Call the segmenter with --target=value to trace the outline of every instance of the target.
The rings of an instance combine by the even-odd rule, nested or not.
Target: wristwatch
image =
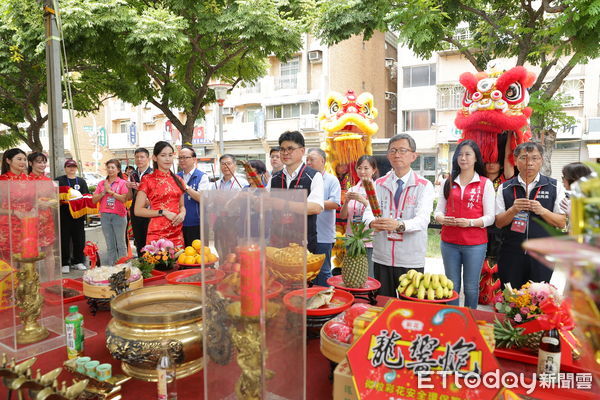
[[[405,225],[403,221],[402,220],[398,220],[399,224],[398,228],[396,228],[396,232],[399,233],[403,233],[405,230]]]
[[[158,215],[161,216],[163,215],[163,209],[159,209],[158,211]]]

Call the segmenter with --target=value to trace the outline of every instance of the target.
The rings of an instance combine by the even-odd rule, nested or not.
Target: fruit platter
[[[366,328],[378,315],[384,309],[361,303],[353,305],[342,313],[325,323],[321,329],[320,336],[320,349],[322,354],[331,361],[335,363],[341,362],[345,357],[352,343],[358,339],[364,332]]]
[[[277,277],[286,280],[300,281],[305,279],[309,282],[317,276],[325,259],[325,254],[313,254],[298,244],[292,243],[287,247],[282,248],[270,247],[266,247],[266,258],[267,264],[271,272]],[[306,257],[306,276],[303,272],[304,260]]]
[[[304,289],[300,289],[292,291],[286,294],[283,299],[285,305],[292,311],[298,313],[303,313],[303,301],[306,309],[306,315],[311,316],[325,316],[338,314],[347,309],[353,304],[354,300],[353,295],[346,291],[335,288],[331,286],[328,288],[318,286],[307,288],[304,294]]]
[[[202,266],[202,262],[204,261],[204,266],[213,267],[219,259],[217,255],[213,253],[211,249],[207,246],[203,246],[202,241],[198,239],[193,241],[191,246],[188,246],[177,255],[177,262],[180,268],[197,268]]]
[[[458,299],[458,293],[454,290],[454,283],[443,274],[422,273],[414,270],[411,270],[399,277],[399,285],[397,289],[398,294],[403,298],[418,301],[436,303],[446,303]]]

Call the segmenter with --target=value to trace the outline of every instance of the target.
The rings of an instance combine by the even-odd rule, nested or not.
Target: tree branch
[[[531,92],[536,91],[540,89],[544,81],[546,76],[551,69],[555,66],[559,59],[558,57],[553,59],[550,63],[545,63],[545,55],[542,55],[543,61],[543,65],[537,77],[536,81],[532,87],[531,88]]]
[[[184,124],[182,124],[178,117],[172,112],[168,106],[166,106],[162,103],[153,98],[149,98],[148,101],[162,111],[165,115],[175,126],[180,132],[183,132],[184,128]]]
[[[551,0],[542,0],[542,6],[544,11],[550,13],[560,13],[566,10],[567,6],[563,4],[556,6],[550,6]]]
[[[510,37],[514,39],[513,32],[507,30],[502,26],[496,23],[493,18],[488,15],[487,13],[482,10],[474,8],[463,3],[459,1],[458,6],[464,10],[472,13],[479,16],[489,24],[498,30],[502,32]]]
[[[479,73],[480,72],[484,70],[478,66],[478,63],[472,52],[466,47],[461,45],[459,42],[450,37],[444,37],[443,40],[453,45],[459,49],[459,50],[476,69]]]
[[[564,80],[579,61],[580,55],[577,53],[575,53],[549,84],[542,96],[545,98],[551,98],[556,92],[560,87]]]

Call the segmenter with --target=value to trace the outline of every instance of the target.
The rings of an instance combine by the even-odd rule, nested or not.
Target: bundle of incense
[[[380,208],[373,183],[370,179],[362,179],[362,183],[367,195],[368,200],[374,216],[377,217],[382,217],[382,212]]]
[[[261,181],[255,169],[246,161],[241,161],[242,164],[245,170],[247,177],[250,182],[254,184],[255,187],[260,188],[264,188],[264,186]]]

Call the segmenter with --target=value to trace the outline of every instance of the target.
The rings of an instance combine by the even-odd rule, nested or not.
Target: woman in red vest
[[[436,221],[442,224],[441,249],[445,272],[448,278],[453,281],[455,290],[460,293],[462,280],[464,284],[465,306],[473,309],[477,308],[480,276],[483,261],[485,257],[488,239],[485,227],[490,225],[494,222],[495,194],[492,182],[485,177],[485,169],[479,148],[473,140],[465,140],[458,145],[453,156],[451,177],[445,181],[442,192],[439,197],[435,215]],[[456,300],[449,304],[458,305],[460,301]]]

